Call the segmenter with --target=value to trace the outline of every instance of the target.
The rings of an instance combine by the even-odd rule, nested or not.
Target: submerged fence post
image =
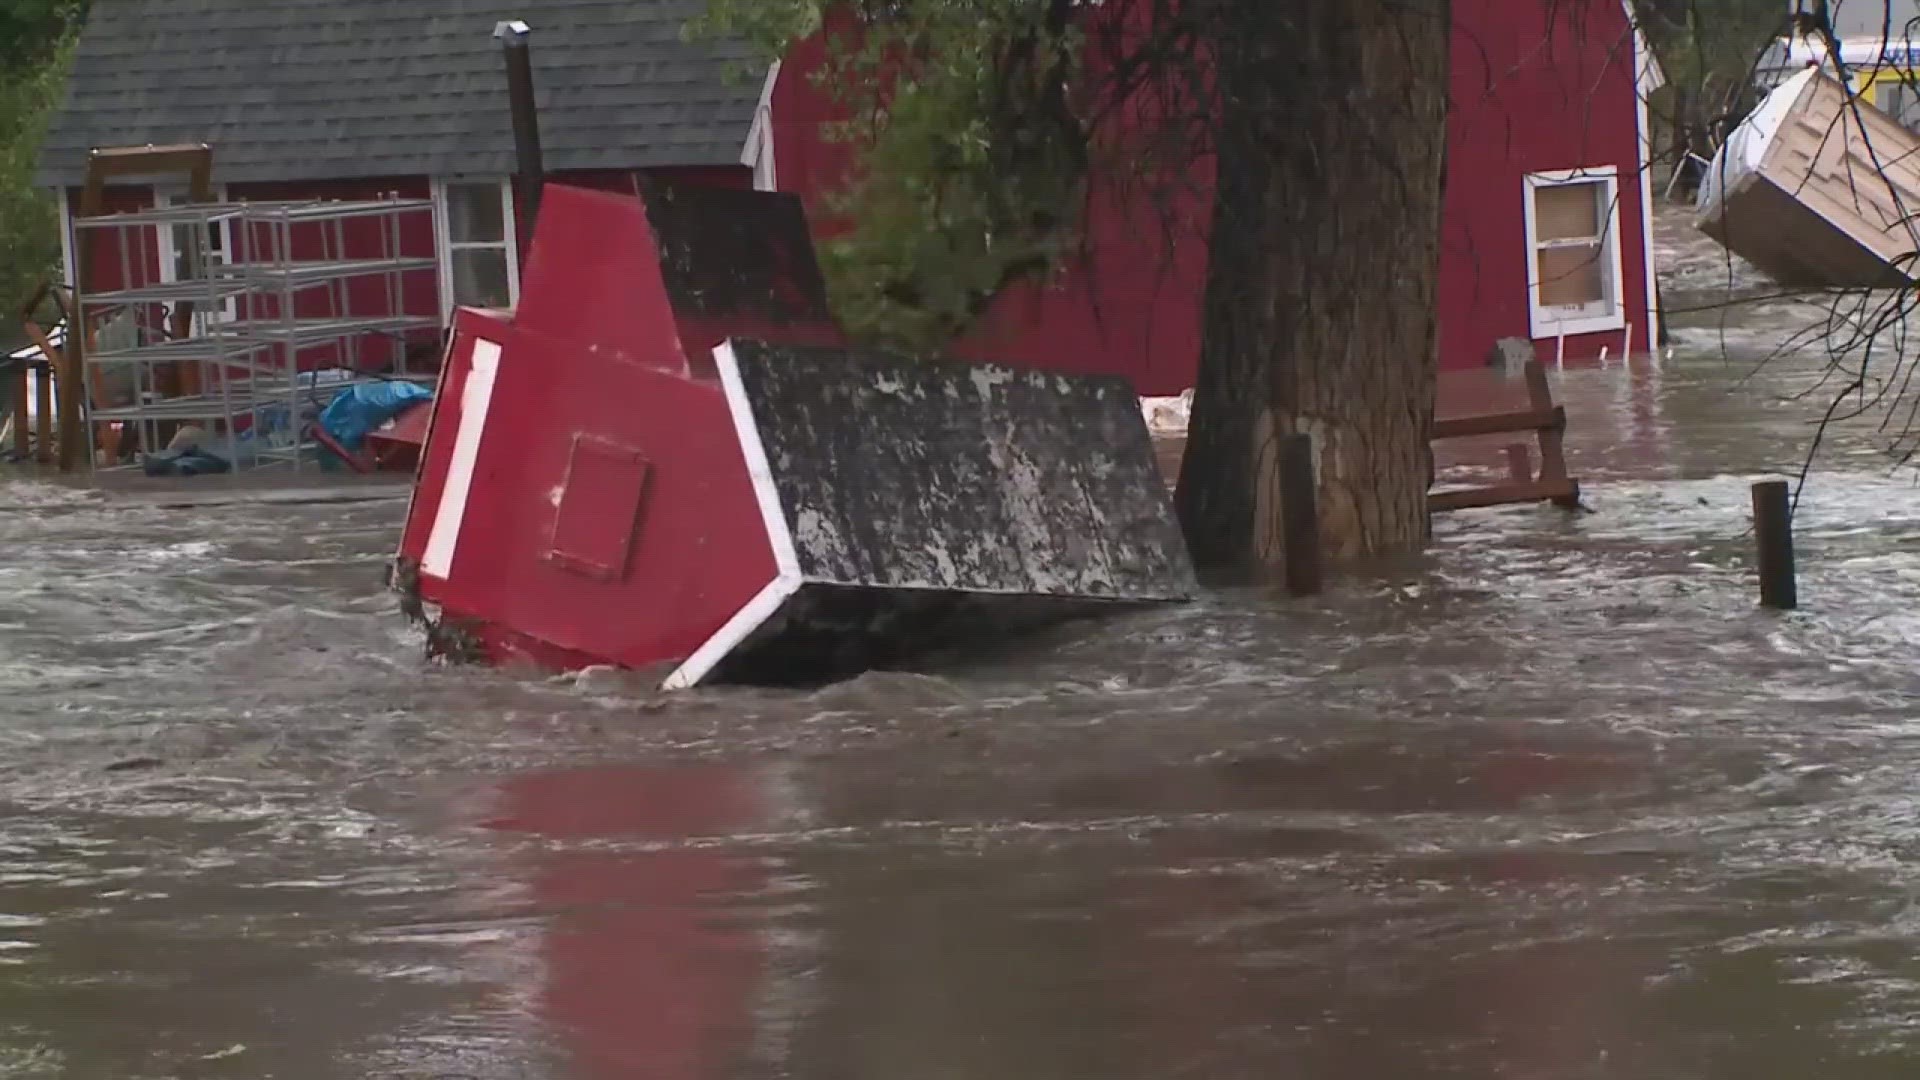
[[[1317,477],[1314,466],[1312,438],[1306,434],[1291,434],[1281,437],[1279,467],[1284,553],[1285,585],[1292,596],[1301,597],[1319,594],[1322,586],[1320,539],[1317,512]]]
[[[29,398],[32,391],[32,370],[29,361],[19,361],[8,375],[13,384],[12,391],[13,456],[19,461],[26,461],[31,455],[32,444],[31,421],[29,413]]]
[[[1514,443],[1506,446],[1505,451],[1510,482],[1520,484],[1530,483],[1534,480],[1530,449],[1525,443]]]
[[[35,461],[43,464],[54,462],[54,386],[52,366],[46,361],[32,362],[32,370],[35,380]]]
[[[1791,610],[1797,607],[1797,586],[1792,534],[1789,486],[1784,479],[1757,482],[1751,486],[1762,606],[1779,610]]]

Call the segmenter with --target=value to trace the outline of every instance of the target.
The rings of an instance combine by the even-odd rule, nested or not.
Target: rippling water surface
[[[902,1078],[1907,1078],[1920,1073],[1920,661],[1920,497],[1867,423],[1834,434],[1818,459],[1799,519],[1805,610],[1782,618],[1754,609],[1747,529],[1749,481],[1799,464],[1812,433],[1806,356],[1747,373],[1805,318],[1791,301],[1683,315],[1669,363],[1562,377],[1590,515],[1526,508],[1453,515],[1422,565],[1354,578],[1311,604],[1239,592],[911,675],[881,674],[813,693],[709,692],[661,702],[615,674],[568,678],[428,667],[379,584],[403,501],[164,508],[152,501],[17,480],[0,489],[0,1077]],[[1669,306],[1700,306],[1715,282],[1716,252],[1670,228]],[[1456,450],[1448,466],[1463,479],[1498,466],[1498,445]],[[1454,406],[1507,391],[1460,382]]]

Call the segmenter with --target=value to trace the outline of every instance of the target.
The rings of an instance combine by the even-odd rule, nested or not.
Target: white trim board
[[[1658,353],[1661,315],[1659,301],[1652,173],[1654,151],[1648,97],[1664,83],[1664,74],[1627,1],[1623,0],[1634,38],[1634,74],[1639,152],[1638,180],[1640,191],[1645,283],[1645,331],[1649,354]]]
[[[461,411],[448,471],[420,563],[420,574],[448,582],[457,549],[490,408],[503,349],[500,343],[477,337],[460,401]]]
[[[729,342],[723,342],[712,350],[735,433],[743,454],[763,524],[776,563],[776,576],[677,668],[662,684],[665,691],[695,688],[730,653],[771,618],[805,584],[794,543],[755,418],[740,377],[738,360]]]
[[[63,186],[56,189],[57,210],[60,220],[60,237],[62,264],[62,277],[70,295],[76,293],[75,263],[76,251],[70,194],[67,187]]]
[[[773,126],[773,98],[781,71],[781,62],[776,59],[770,65],[749,131],[742,149],[741,163],[753,171],[753,186],[756,191],[778,191],[778,177]]]

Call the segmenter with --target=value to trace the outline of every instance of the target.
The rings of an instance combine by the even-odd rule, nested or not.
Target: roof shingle
[[[61,109],[53,120],[41,152],[39,182],[52,186],[81,184],[88,152],[97,147],[206,142],[214,147],[216,180],[234,182],[512,172],[514,159],[503,59],[491,32],[499,20],[519,18],[529,22],[544,158],[550,171],[739,164],[765,74],[741,44],[683,41],[680,28],[703,8],[703,0],[94,0]]]

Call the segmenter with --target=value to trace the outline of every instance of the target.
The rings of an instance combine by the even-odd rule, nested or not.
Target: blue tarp
[[[431,399],[431,392],[413,383],[401,381],[387,381],[352,386],[336,396],[321,413],[320,423],[324,430],[344,448],[353,451],[361,449],[367,436],[390,419],[411,407]]]

